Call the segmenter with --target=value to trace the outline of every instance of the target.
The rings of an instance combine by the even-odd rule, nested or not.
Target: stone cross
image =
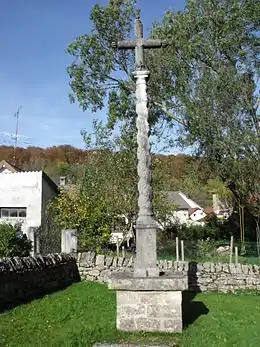
[[[136,71],[139,70],[144,70],[145,68],[144,57],[144,49],[148,49],[159,48],[163,47],[167,45],[166,41],[162,41],[157,39],[152,39],[144,40],[143,37],[143,27],[142,23],[140,19],[140,12],[138,12],[136,18],[134,26],[134,33],[135,39],[133,40],[128,40],[118,41],[117,43],[113,42],[112,45],[113,48],[118,48],[119,50],[130,49],[132,50],[135,49],[135,57]]]
[[[137,169],[139,178],[138,187],[139,196],[138,199],[138,206],[139,210],[136,225],[136,263],[134,273],[135,277],[159,277],[159,270],[157,266],[156,245],[156,236],[157,226],[153,217],[151,175],[152,176],[150,147],[149,140],[149,131],[146,82],[150,72],[145,69],[144,54],[144,48],[159,48],[166,45],[162,40],[143,40],[143,26],[138,13],[135,22],[135,41],[121,41],[111,44],[119,49],[135,49],[135,58],[136,70],[134,73],[136,80],[136,107],[137,117],[136,121],[137,131],[137,145],[138,143],[137,156],[138,162]]]

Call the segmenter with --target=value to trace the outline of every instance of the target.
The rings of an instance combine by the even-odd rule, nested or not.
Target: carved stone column
[[[139,210],[136,227],[136,264],[134,273],[135,277],[159,277],[159,270],[156,264],[156,223],[153,217],[152,198],[152,191],[151,180],[152,176],[151,157],[149,139],[149,129],[147,99],[147,87],[146,80],[149,75],[149,71],[136,71],[134,75],[136,79],[136,109],[137,117],[136,121],[137,131],[137,142],[138,146],[137,153],[138,164],[137,169],[139,178],[138,187],[139,196],[138,199],[138,204]]]

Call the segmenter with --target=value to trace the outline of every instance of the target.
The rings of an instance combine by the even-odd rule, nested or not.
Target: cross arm
[[[145,40],[141,41],[142,43],[143,48],[151,49],[152,48],[156,48],[165,47],[169,44],[166,41],[157,39],[148,39],[150,40]],[[119,50],[126,49],[135,49],[136,45],[137,47],[137,42],[133,40],[121,40],[123,41],[113,42],[112,43],[112,47],[114,48],[118,48]]]
[[[168,45],[166,41],[163,41],[159,39],[151,39],[143,41],[143,47],[148,49],[155,48],[166,47]]]
[[[114,48],[118,48],[119,50],[126,49],[135,49],[136,45],[136,42],[135,41],[123,40],[122,41],[114,42],[112,42],[112,47]]]

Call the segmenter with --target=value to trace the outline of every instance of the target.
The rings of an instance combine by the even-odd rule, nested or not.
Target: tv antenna
[[[19,119],[20,111],[22,106],[20,106],[14,115],[16,119],[16,127],[14,137],[13,154],[13,164],[16,165],[16,151],[18,139],[19,125]]]

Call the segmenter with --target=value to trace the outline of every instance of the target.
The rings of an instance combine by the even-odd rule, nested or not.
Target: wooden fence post
[[[238,264],[238,247],[235,247],[235,263]]]
[[[230,263],[232,263],[232,257],[233,253],[234,241],[233,236],[231,236],[230,245]]]
[[[185,241],[181,240],[181,261],[184,262],[184,242]]]
[[[116,243],[117,253],[117,257],[119,257],[119,239],[117,235],[116,239]]]
[[[176,262],[179,262],[179,244],[178,237],[176,237]]]

